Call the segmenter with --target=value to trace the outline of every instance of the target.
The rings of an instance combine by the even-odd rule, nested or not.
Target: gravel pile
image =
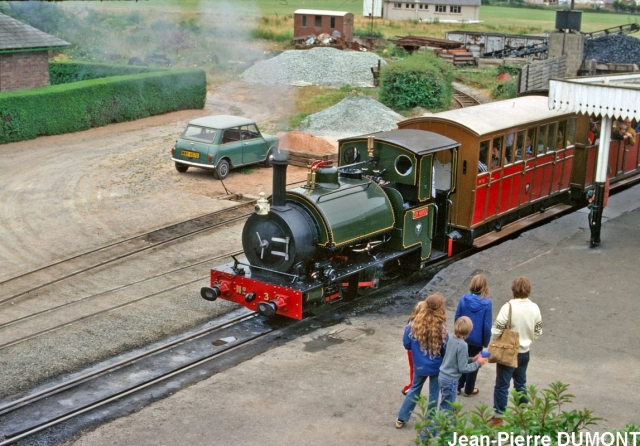
[[[368,96],[360,96],[346,98],[334,106],[309,116],[304,120],[301,130],[317,136],[339,138],[360,135],[373,132],[397,129],[397,122],[406,118]]]
[[[599,62],[606,63],[634,63],[640,66],[640,39],[622,34],[609,34],[593,39],[586,39],[584,46],[584,56],[585,60],[589,60],[594,59]]]
[[[264,84],[287,84],[300,86],[309,85],[318,85],[338,87],[346,85],[361,87],[373,87],[373,76],[370,68],[377,67],[378,61],[382,60],[382,65],[387,64],[382,59],[373,53],[352,51],[343,51],[328,47],[318,47],[308,50],[287,50],[277,56],[252,66],[241,75],[242,79],[248,82]]]

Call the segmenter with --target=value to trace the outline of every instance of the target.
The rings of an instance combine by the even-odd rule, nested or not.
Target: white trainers
[[[405,422],[399,419],[397,419],[395,423],[395,427],[398,429],[400,429],[404,427]]]

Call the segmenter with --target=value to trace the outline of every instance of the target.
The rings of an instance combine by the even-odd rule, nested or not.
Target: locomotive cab
[[[446,250],[449,228],[450,202],[449,197],[454,191],[457,154],[459,143],[449,138],[430,132],[411,130],[397,130],[339,140],[339,164],[346,167],[363,159],[371,159],[374,163],[362,165],[361,172],[380,183],[392,202],[396,219],[395,234],[395,249],[404,251],[419,246],[417,259],[412,266],[417,267],[423,266],[436,255],[441,256]]]

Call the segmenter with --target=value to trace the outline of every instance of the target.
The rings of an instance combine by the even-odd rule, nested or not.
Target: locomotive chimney
[[[284,208],[286,204],[286,172],[289,162],[285,159],[275,159],[272,161],[273,171],[273,175],[272,208]]]

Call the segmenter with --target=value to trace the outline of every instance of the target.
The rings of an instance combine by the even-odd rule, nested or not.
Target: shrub
[[[380,101],[391,108],[404,110],[419,106],[433,110],[444,109],[451,103],[452,94],[453,69],[450,64],[439,58],[435,54],[427,52],[417,52],[409,57],[383,67],[380,74]]]
[[[590,409],[565,411],[564,406],[572,402],[574,395],[568,393],[568,386],[560,382],[555,382],[540,392],[533,386],[527,386],[527,395],[529,403],[519,404],[521,394],[513,390],[510,396],[509,405],[503,417],[504,425],[497,428],[487,426],[493,411],[485,405],[480,405],[470,411],[462,411],[463,407],[457,400],[453,407],[453,412],[449,411],[426,410],[427,401],[421,396],[417,407],[421,421],[415,424],[418,433],[415,443],[445,446],[451,441],[454,433],[460,436],[489,438],[496,441],[490,444],[499,444],[499,433],[509,433],[515,436],[549,436],[554,445],[559,433],[577,433],[597,423],[601,418],[595,417]],[[629,425],[622,431],[631,432],[637,431],[637,426]]]

